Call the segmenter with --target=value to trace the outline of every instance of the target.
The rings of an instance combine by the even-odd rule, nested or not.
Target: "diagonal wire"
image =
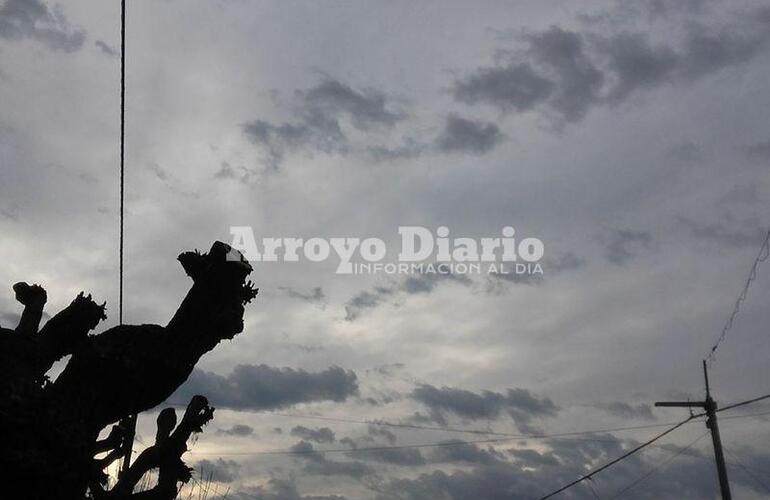
[[[770,255],[770,231],[768,231],[760,248],[759,252],[752,265],[750,273],[728,319],[723,328],[716,342],[711,349],[706,359],[710,366],[713,363],[716,351],[725,338],[728,333],[732,328],[734,321],[740,310],[741,306],[748,296],[748,292],[752,282],[757,278],[757,271],[760,263],[766,261]]]
[[[738,456],[728,448],[723,448],[735,461],[738,466],[753,480],[757,483],[770,495],[770,487],[766,484],[757,476],[752,472],[751,472],[747,466],[745,466]]]
[[[545,500],[554,496],[581,482],[589,479],[600,472],[605,470],[636,453],[689,422],[704,415],[703,412],[689,417],[663,432],[630,450],[619,457],[588,473],[560,488],[551,492],[543,496],[538,500]]]
[[[661,469],[668,465],[688,450],[697,444],[704,437],[710,433],[706,431],[693,441],[684,447],[681,448],[672,456],[651,469],[646,473],[613,495],[610,500],[621,497],[625,493],[629,491],[645,480],[652,476]]]
[[[757,402],[770,398],[770,394],[762,396],[741,402],[729,405],[721,408],[716,411],[720,412],[725,411],[739,407],[751,404]]]

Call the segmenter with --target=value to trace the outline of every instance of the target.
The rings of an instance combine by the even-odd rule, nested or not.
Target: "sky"
[[[168,402],[184,405],[192,394],[206,394],[218,411],[184,459],[230,499],[317,500],[529,499],[545,495],[687,417],[686,410],[653,408],[654,401],[704,398],[701,362],[720,335],[768,230],[770,69],[770,9],[760,1],[683,0],[334,2],[330,1],[140,0],[129,2],[127,20],[125,322],[166,324],[191,284],[175,258],[180,252],[231,241],[231,226],[251,226],[256,237],[377,237],[393,252],[400,246],[398,226],[449,227],[452,237],[498,237],[505,225],[544,242],[543,274],[530,279],[489,275],[340,275],[334,262],[255,262],[252,276],[261,293],[246,311],[244,332],[204,356],[189,380]],[[0,325],[14,327],[20,312],[10,287],[17,281],[41,283],[48,291],[47,314],[54,314],[83,290],[106,302],[108,318],[98,332],[118,324],[119,2],[7,0],[0,2],[0,275]],[[563,493],[562,498],[717,498],[711,443],[700,421],[679,429],[642,453]],[[769,393],[769,271],[762,266],[709,371],[715,398],[723,405]],[[760,403],[724,414],[722,432],[735,497],[751,499],[769,497],[768,417],[745,417],[770,409]],[[521,435],[660,425],[573,438],[526,439],[454,432],[465,428]],[[151,441],[156,412],[140,415],[138,450]]]

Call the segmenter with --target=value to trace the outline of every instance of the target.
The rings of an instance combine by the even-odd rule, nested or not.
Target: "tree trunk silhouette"
[[[222,242],[215,242],[208,253],[188,252],[181,254],[178,259],[194,283],[168,325],[125,325],[112,328],[98,335],[88,335],[105,317],[105,305],[96,304],[90,296],[78,295],[70,305],[39,327],[47,296],[42,286],[19,283],[14,286],[17,300],[25,306],[19,324],[14,330],[0,328],[0,470],[5,479],[4,490],[15,498],[67,500],[89,497],[109,499],[124,498],[173,499],[179,483],[190,479],[189,471],[180,459],[189,437],[213,417],[213,410],[201,395],[193,398],[179,426],[172,432],[177,420],[171,409],[159,413],[159,427],[155,445],[141,454],[124,478],[111,490],[106,490],[104,469],[120,456],[125,445],[127,417],[155,407],[167,399],[187,378],[200,357],[224,339],[230,339],[243,330],[244,306],[256,296],[257,290],[246,279],[252,269],[240,254]],[[159,467],[159,484],[151,490],[133,494],[134,487],[146,472]],[[72,357],[55,382],[49,382],[45,373],[66,354]],[[117,422],[107,438],[97,441],[101,430]]]

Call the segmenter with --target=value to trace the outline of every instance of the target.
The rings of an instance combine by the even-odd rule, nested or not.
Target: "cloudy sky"
[[[505,225],[544,241],[543,277],[336,275],[336,262],[256,263],[254,275],[261,295],[247,310],[245,332],[207,354],[172,403],[184,403],[190,394],[205,393],[219,410],[186,458],[234,499],[317,500],[530,499],[546,494],[687,416],[685,410],[654,409],[654,400],[703,398],[701,361],[722,330],[770,224],[770,126],[770,10],[759,1],[720,2],[715,0],[394,2],[137,0],[129,2],[127,43],[126,322],[166,324],[190,284],[175,259],[179,252],[230,240],[230,226],[252,226],[259,237],[379,237],[397,250],[399,225],[448,226],[453,236],[496,237]],[[20,280],[44,284],[53,314],[83,289],[108,302],[107,328],[117,323],[119,2],[8,0],[0,3],[0,284],[0,325],[13,326],[19,314],[10,286]],[[680,429],[643,453],[566,492],[562,498],[716,498],[715,474],[708,435],[700,421]],[[710,372],[716,396],[724,404],[770,393],[769,270],[762,268]],[[731,412],[721,425],[731,478],[737,498],[767,498],[770,472],[768,417],[740,417],[770,409],[760,404]],[[549,440],[452,431],[467,428],[516,435],[659,426]],[[139,448],[154,435],[154,413],[140,417]],[[432,429],[365,424],[377,420]]]

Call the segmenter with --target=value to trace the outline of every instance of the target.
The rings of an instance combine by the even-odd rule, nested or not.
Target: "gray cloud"
[[[367,449],[367,450],[356,452],[354,456],[362,460],[365,460],[400,466],[418,466],[425,465],[426,461],[419,449],[411,448],[390,448],[386,447],[380,448]]]
[[[388,287],[376,287],[371,291],[363,291],[357,294],[349,300],[345,306],[346,315],[345,320],[352,321],[358,318],[364,310],[374,308],[378,306],[395,293],[395,289]]]
[[[743,149],[745,154],[749,159],[756,160],[764,162],[770,160],[770,138],[766,141],[758,142],[746,145]]]
[[[367,431],[370,436],[377,438],[382,438],[390,444],[392,445],[397,442],[397,437],[394,433],[383,427],[378,426],[374,425],[369,425]]]
[[[371,159],[376,162],[391,162],[401,160],[407,160],[419,157],[427,150],[427,146],[419,143],[415,140],[411,138],[407,138],[402,145],[391,147],[379,145],[371,146],[367,146],[367,151]]]
[[[116,49],[115,49],[102,40],[95,40],[94,44],[101,52],[108,56],[112,57],[116,57],[119,55]]]
[[[397,113],[389,110],[386,95],[377,89],[356,90],[340,81],[332,79],[326,79],[316,86],[306,91],[297,91],[296,95],[304,101],[305,113],[313,114],[318,113],[336,118],[346,114],[351,120],[354,127],[363,131],[369,130],[373,126],[383,125],[391,126],[405,117],[403,113]]]
[[[342,402],[359,391],[356,373],[334,366],[320,372],[312,373],[299,369],[270,367],[266,365],[238,365],[227,377],[197,369],[192,372],[187,382],[180,387],[172,397],[171,401],[187,401],[196,394],[205,394],[215,407],[258,410],[282,408],[296,404],[320,401],[329,401]]]
[[[398,283],[387,286],[376,286],[369,291],[362,291],[351,298],[345,305],[346,321],[352,321],[358,318],[365,310],[375,308],[387,301],[396,297],[400,294],[410,295],[431,293],[439,284],[451,282],[464,286],[472,285],[472,280],[466,276],[452,273],[444,273],[434,272],[409,275]]]
[[[492,465],[505,459],[503,454],[490,446],[486,449],[481,448],[472,443],[467,443],[461,440],[449,440],[441,443],[448,445],[438,447],[434,449],[430,457],[431,462],[442,463],[457,463]]]
[[[628,31],[605,35],[599,33],[570,31],[554,25],[545,31],[520,36],[526,50],[516,52],[496,66],[481,68],[454,83],[453,94],[457,101],[468,104],[488,104],[507,113],[538,110],[560,122],[568,123],[580,121],[592,107],[621,102],[643,89],[649,89],[668,84],[691,82],[749,61],[766,48],[770,33],[764,20],[770,16],[768,9],[758,9],[741,19],[740,29],[731,25],[726,27],[710,26],[689,22],[685,29],[685,35],[681,44],[653,43],[647,33]]]
[[[229,499],[236,495],[235,500],[252,500],[256,499],[261,500],[346,500],[346,497],[337,495],[322,496],[314,495],[306,496],[299,493],[296,483],[293,479],[281,479],[273,477],[269,479],[266,484],[244,493],[235,493],[226,495],[222,500]]]
[[[254,435],[254,429],[250,426],[243,424],[234,424],[231,428],[227,429],[218,429],[216,434],[224,435],[240,437],[246,437]]]
[[[274,168],[278,168],[287,153],[297,151],[329,153],[346,153],[350,147],[348,136],[344,131],[343,119],[353,128],[360,132],[366,133],[378,128],[390,128],[405,117],[404,113],[390,111],[387,97],[383,92],[376,89],[357,90],[346,84],[335,79],[325,78],[318,85],[306,90],[296,90],[293,95],[295,121],[276,124],[263,120],[256,120],[243,125],[243,131],[250,140],[264,149],[267,155],[268,164]]]
[[[632,419],[655,420],[656,418],[652,412],[652,408],[647,404],[639,404],[633,405],[622,402],[613,402],[611,403],[597,405],[597,408],[601,409],[611,415],[625,419]]]
[[[224,483],[231,483],[240,478],[240,465],[235,461],[219,458],[214,461],[204,459],[198,462],[194,467],[201,475],[202,480],[206,481],[210,478],[214,481]]]
[[[636,257],[642,252],[651,248],[653,240],[651,233],[644,231],[640,231],[628,229],[613,229],[604,236],[605,250],[605,257],[612,263],[618,265],[622,265]]]
[[[7,0],[0,8],[0,38],[11,40],[32,39],[41,43],[50,49],[71,52],[80,49],[85,39],[85,31],[71,28],[60,7],[50,9],[46,4],[39,0]]]
[[[576,270],[584,267],[586,263],[585,259],[570,251],[562,254],[559,257],[547,260],[544,265],[549,271],[559,273],[559,272]]]
[[[457,101],[469,104],[483,103],[492,105],[508,112],[514,111],[521,112],[527,111],[544,102],[553,94],[555,84],[535,72],[530,64],[522,63],[501,67],[483,68],[478,70],[472,75],[466,78],[455,82],[453,93],[454,97]]]
[[[444,413],[449,413],[468,420],[482,420],[499,418],[502,414],[507,414],[511,417],[522,432],[537,432],[529,425],[534,418],[555,416],[559,409],[549,398],[538,398],[528,391],[520,388],[509,389],[504,393],[489,391],[484,391],[477,393],[462,389],[447,387],[438,388],[428,384],[422,384],[413,390],[410,397],[428,407],[431,412],[430,418],[441,424],[445,424],[446,420]]]
[[[556,458],[552,452],[541,453],[532,449],[522,448],[524,449],[512,449],[508,451],[515,461],[519,462],[523,465],[535,468],[560,466],[560,461]]]
[[[425,500],[435,498],[451,500],[465,500],[469,498],[500,499],[538,498],[574,480],[577,475],[617,457],[636,443],[632,441],[624,442],[610,435],[597,435],[594,441],[549,440],[543,443],[547,450],[541,452],[525,448],[508,450],[514,462],[508,462],[497,451],[490,451],[490,455],[480,455],[469,447],[460,452],[457,461],[470,463],[472,467],[451,471],[439,470],[423,473],[413,478],[394,478],[377,487],[377,500]],[[667,465],[664,473],[652,475],[645,479],[644,488],[625,491],[623,498],[667,498],[672,497],[694,500],[713,497],[713,483],[701,481],[704,475],[713,474],[713,463],[694,450],[680,455],[677,460]],[[640,471],[651,470],[660,463],[659,459],[635,455],[617,464],[609,471],[598,476],[602,495],[616,496],[640,477]],[[576,500],[588,500],[597,498],[593,489],[583,484],[569,489],[565,494]],[[750,478],[742,475],[735,481],[761,495],[761,485],[749,482]],[[681,446],[659,448],[666,451],[664,458],[681,451]],[[759,464],[763,458],[745,452],[752,464]]]
[[[555,90],[549,104],[568,122],[578,121],[584,117],[590,106],[596,102],[605,78],[603,73],[595,66],[586,53],[584,40],[581,34],[564,30],[553,25],[549,30],[540,33],[528,35],[524,39],[528,41],[531,56],[552,75]]]
[[[292,436],[298,437],[307,441],[313,441],[317,443],[332,443],[336,441],[335,433],[330,429],[326,427],[312,429],[302,426],[295,426],[290,432]]]
[[[279,287],[279,289],[285,292],[289,297],[310,303],[323,303],[326,297],[321,287],[315,287],[309,292],[301,292],[288,287]]]
[[[444,152],[465,152],[475,154],[480,154],[488,152],[500,142],[502,136],[497,125],[488,122],[472,120],[460,117],[456,115],[450,115],[446,120],[443,131],[437,140],[437,147]]]
[[[738,219],[727,215],[716,221],[703,222],[685,217],[677,217],[679,224],[694,237],[700,240],[716,243],[724,247],[741,248],[759,246],[766,230],[762,227],[760,222],[755,216],[748,219]]]
[[[301,457],[305,460],[304,471],[309,474],[324,476],[346,476],[357,479],[374,474],[374,469],[365,463],[358,461],[342,461],[330,460],[322,453],[317,452],[311,443],[303,440],[291,447],[291,451]]]

